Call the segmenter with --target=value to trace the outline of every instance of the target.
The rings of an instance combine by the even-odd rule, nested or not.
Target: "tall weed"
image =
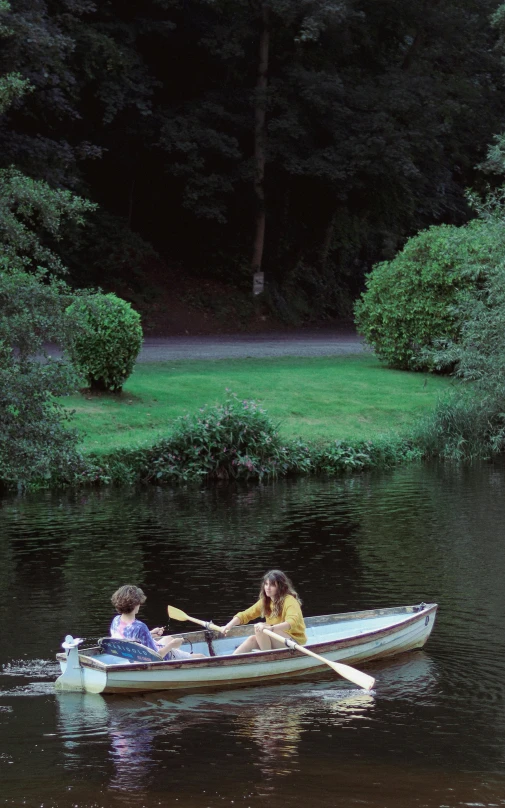
[[[433,413],[422,421],[415,435],[415,442],[425,458],[439,458],[460,462],[487,458],[505,449],[505,415],[502,397],[488,396],[480,398],[468,391],[455,393],[451,397],[440,402]]]

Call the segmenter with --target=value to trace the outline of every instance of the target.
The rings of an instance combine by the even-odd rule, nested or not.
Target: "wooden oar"
[[[224,633],[224,629],[221,627],[213,623],[197,619],[188,615],[183,611],[175,607],[168,605],[167,609],[169,617],[181,621],[190,621],[200,625],[208,629]]]
[[[263,632],[272,638],[283,641],[287,647],[298,651],[314,658],[328,665],[337,673],[344,678],[348,679],[362,688],[369,690],[372,688],[375,682],[374,678],[352,667],[345,664],[332,661],[313,652],[307,648],[298,644],[293,640],[284,637],[267,629],[263,629]]]
[[[318,660],[331,667],[336,673],[363,688],[368,690],[372,688],[375,682],[374,678],[346,664],[334,662],[323,657],[298,644],[293,640],[286,638],[267,629],[263,629],[264,633],[275,639],[283,641],[287,647],[301,652]],[[204,627],[224,634],[225,633],[223,628],[211,622],[206,622],[190,616],[181,610],[169,605],[167,609],[169,617],[181,621],[191,621]]]

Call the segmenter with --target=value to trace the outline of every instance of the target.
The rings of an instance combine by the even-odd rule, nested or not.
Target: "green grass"
[[[96,397],[77,394],[64,401],[76,411],[74,423],[84,435],[83,449],[104,452],[118,448],[148,445],[169,432],[171,420],[206,404],[222,402],[228,389],[240,397],[260,401],[271,417],[279,423],[281,434],[287,438],[297,437],[322,443],[334,439],[360,440],[391,432],[402,433],[422,415],[433,408],[440,395],[448,389],[451,380],[442,377],[387,369],[372,355],[362,354],[344,357],[223,360],[213,361],[179,361],[137,364],[121,395]]]

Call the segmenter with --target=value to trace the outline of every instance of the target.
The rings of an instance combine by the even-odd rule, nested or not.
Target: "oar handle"
[[[224,628],[213,623],[214,622],[208,621],[210,622],[204,622],[203,625],[207,628],[214,631],[224,634],[225,632]]]
[[[207,629],[216,631],[224,634],[224,629],[210,621],[204,621],[188,616],[187,617],[188,620],[200,625]]]

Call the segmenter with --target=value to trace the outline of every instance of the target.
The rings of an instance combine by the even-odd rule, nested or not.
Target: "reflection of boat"
[[[169,766],[165,772],[160,767],[160,749],[169,749],[174,756],[189,744],[196,756],[198,747],[208,762],[208,751],[194,739],[208,737],[209,732],[223,732],[232,746],[239,745],[255,752],[249,756],[252,767],[258,769],[256,791],[261,794],[271,792],[279,776],[292,775],[298,768],[299,745],[305,732],[311,731],[315,722],[331,731],[332,727],[353,726],[367,719],[373,711],[375,699],[372,693],[345,687],[331,687],[324,681],[295,681],[240,689],[198,692],[169,691],[143,694],[117,694],[111,697],[82,692],[57,692],[58,734],[63,743],[66,770],[82,774],[82,758],[106,771],[107,791],[128,794],[128,807],[152,804],[152,795],[157,790],[166,796],[165,775],[170,781],[175,775]],[[74,804],[85,804],[85,793],[78,794],[73,786]],[[98,749],[99,759],[94,757]]]
[[[78,650],[79,641],[68,636],[64,645],[66,652],[57,655],[62,672],[56,683],[57,689],[96,692],[116,692],[225,687],[262,682],[328,670],[324,664],[297,651],[285,648],[247,654],[233,655],[233,651],[244,638],[254,632],[254,625],[234,627],[225,638],[209,629],[182,635],[194,651],[209,654],[205,659],[162,661],[156,653],[134,642],[103,638],[96,647]],[[361,663],[424,647],[433,627],[438,604],[423,604],[419,605],[306,618],[308,640],[306,647],[334,662]]]

